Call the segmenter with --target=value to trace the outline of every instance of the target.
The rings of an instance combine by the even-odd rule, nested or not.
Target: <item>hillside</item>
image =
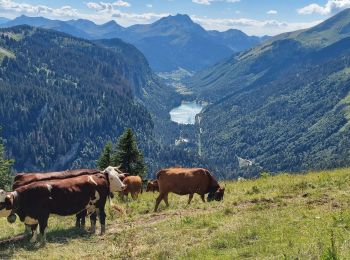
[[[302,70],[311,65],[326,61],[319,59],[323,56],[317,54],[322,50],[350,36],[350,30],[345,29],[350,25],[350,8],[316,26],[306,30],[302,30],[278,35],[267,40],[262,44],[248,51],[236,54],[229,58],[219,63],[196,74],[188,83],[193,90],[197,92],[199,96],[214,102],[234,92],[247,87],[256,82],[263,83],[281,78],[284,73],[292,71],[292,74],[300,65]],[[338,46],[338,49],[333,49],[335,55],[340,55],[346,50],[346,46]],[[332,55],[328,54],[325,56],[332,59]]]
[[[169,111],[176,105],[181,102],[180,95],[176,93],[174,89],[169,87],[162,83],[160,79],[154,73],[150,67],[148,62],[143,54],[134,46],[116,38],[117,39],[111,39],[99,40],[93,41],[97,44],[104,47],[118,55],[118,62],[124,64],[125,64],[120,72],[131,84],[134,97],[148,109],[154,117],[156,124],[165,124],[170,122]]]
[[[261,38],[253,36],[249,36],[238,30],[229,30],[225,32],[213,31],[207,31],[198,24],[193,22],[188,15],[179,15],[164,17],[151,24],[141,24],[135,25],[125,28],[119,25],[114,21],[99,25],[87,20],[82,19],[65,21],[52,20],[41,17],[30,17],[22,15],[0,26],[9,27],[26,24],[33,26],[56,30],[70,34],[74,36],[89,39],[103,39],[120,38],[125,41],[131,43],[141,50],[149,62],[153,70],[163,72],[176,70],[182,68],[191,71],[197,71],[215,63],[229,56],[233,53],[248,49],[262,42],[266,38]]]
[[[238,54],[194,76],[188,83],[198,99],[213,102],[201,113],[201,137],[203,156],[209,160],[219,160],[234,172],[238,165],[236,156],[253,160],[256,166],[271,171],[295,171],[328,168],[350,165],[349,148],[349,93],[350,89],[349,58],[350,31],[344,29],[350,22],[350,10],[345,10],[334,17],[311,29],[280,35],[249,51]]]
[[[127,127],[133,127],[142,143],[152,135],[153,123],[151,117],[146,108],[133,101],[132,86],[120,71],[128,67],[114,53],[93,43],[60,33],[26,26],[0,30],[0,44],[2,52],[2,60],[0,74],[1,81],[0,86],[0,120],[7,150],[10,157],[16,158],[15,168],[19,170],[30,170],[65,169],[70,167],[93,166],[102,146],[109,139],[114,139]]]
[[[122,259],[216,259],[333,259],[332,255],[340,259],[348,259],[350,255],[349,240],[350,215],[349,210],[350,168],[324,172],[315,172],[304,175],[282,175],[238,182],[226,182],[226,190],[223,202],[202,203],[197,194],[190,206],[186,206],[188,196],[169,195],[170,206],[167,210],[162,203],[158,213],[152,213],[157,193],[143,193],[137,201],[120,202],[116,199],[115,203],[124,209],[125,215],[119,215],[108,209],[107,224],[107,232],[105,236],[91,235],[73,228],[75,222],[73,217],[51,217],[48,225],[47,244],[43,247],[23,241],[1,246],[0,258],[11,258],[38,259],[44,255],[51,259],[111,258]],[[23,232],[23,224],[17,222],[11,225],[4,219],[0,219],[1,239],[8,238]]]

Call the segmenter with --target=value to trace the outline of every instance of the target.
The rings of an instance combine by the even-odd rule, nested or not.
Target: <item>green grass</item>
[[[44,256],[50,259],[112,258],[121,259],[321,259],[350,259],[350,168],[300,175],[292,175],[284,174],[273,177],[266,176],[256,180],[226,183],[226,194],[223,202],[202,203],[197,194],[190,206],[186,206],[187,196],[170,195],[169,199],[170,207],[166,208],[162,202],[159,212],[153,213],[154,201],[158,193],[143,193],[137,201],[129,200],[123,203],[117,199],[113,202],[122,207],[125,213],[121,216],[108,208],[107,234],[103,236],[95,235],[74,228],[74,217],[51,217],[48,230],[48,241],[45,246],[33,245],[26,241],[9,244],[0,248],[0,258],[38,259]],[[23,225],[18,222],[12,225],[0,219],[0,240],[23,232]]]

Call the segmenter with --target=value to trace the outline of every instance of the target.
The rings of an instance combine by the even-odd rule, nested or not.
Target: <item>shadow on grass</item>
[[[23,249],[29,251],[35,251],[45,246],[41,243],[37,242],[38,243],[32,243],[28,240],[30,240],[30,235],[20,237],[22,238],[13,240],[10,238],[5,242],[0,244],[0,259],[6,259],[10,258],[15,254],[18,249]],[[70,240],[78,238],[82,238],[86,237],[87,238],[91,236],[91,234],[85,230],[76,227],[72,227],[67,229],[55,229],[47,232],[46,244],[54,243],[63,244],[69,243]],[[40,237],[38,234],[38,239]]]

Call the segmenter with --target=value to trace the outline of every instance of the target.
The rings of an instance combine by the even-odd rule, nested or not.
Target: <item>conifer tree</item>
[[[123,172],[127,172],[133,175],[138,175],[142,177],[145,177],[147,169],[144,161],[144,157],[142,153],[138,150],[137,143],[132,130],[130,129],[126,129],[120,138],[119,138],[115,152],[112,157],[112,164],[116,166],[120,165]]]
[[[5,157],[5,149],[1,137],[0,140],[0,189],[10,190],[12,182],[11,166],[13,165],[14,161],[12,160],[7,160]]]
[[[108,166],[112,166],[111,158],[113,151],[113,145],[111,141],[109,141],[105,146],[102,153],[98,159],[97,161],[97,165],[98,169],[102,170],[108,167]]]

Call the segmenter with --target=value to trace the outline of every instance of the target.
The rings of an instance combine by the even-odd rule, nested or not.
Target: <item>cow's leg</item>
[[[46,243],[46,229],[48,222],[48,220],[49,216],[47,215],[42,217],[39,220],[39,227],[41,238],[41,243],[44,244]]]
[[[35,243],[37,240],[37,228],[38,224],[33,224],[35,225],[27,225],[25,226],[30,226],[31,232],[31,237],[30,241],[31,243]]]
[[[190,204],[192,199],[193,199],[194,194],[193,193],[189,195],[188,204],[189,205]]]
[[[88,211],[84,210],[82,211],[77,214],[76,215],[76,227],[79,228],[83,228],[84,230],[85,226],[85,218],[87,214],[87,212]]]
[[[203,195],[200,195],[203,202],[205,202],[205,194],[201,194]]]
[[[86,221],[85,221],[87,213],[86,215],[86,211],[84,211],[84,213],[81,217],[80,227],[83,229],[85,229]]]
[[[75,223],[76,228],[80,228],[80,213],[79,213],[77,214],[76,215],[76,225]]]
[[[95,234],[96,230],[96,224],[97,216],[96,212],[95,212],[91,214],[90,217],[91,226],[90,231],[92,234]]]
[[[166,193],[165,195],[164,193],[163,199],[167,207],[169,207],[168,198],[168,193]]]
[[[123,191],[119,192],[119,196],[123,201],[124,199],[123,192],[121,192]]]
[[[132,199],[135,200],[136,200],[138,196],[137,192],[132,192],[131,195]]]
[[[31,225],[25,224],[25,233],[26,235],[30,235],[31,233]]]
[[[101,227],[101,235],[103,235],[105,233],[106,229],[105,222],[106,216],[104,208],[101,208],[99,211],[99,219]]]
[[[156,200],[156,202],[154,212],[156,212],[160,203],[163,198],[165,194],[164,193],[160,193]]]

